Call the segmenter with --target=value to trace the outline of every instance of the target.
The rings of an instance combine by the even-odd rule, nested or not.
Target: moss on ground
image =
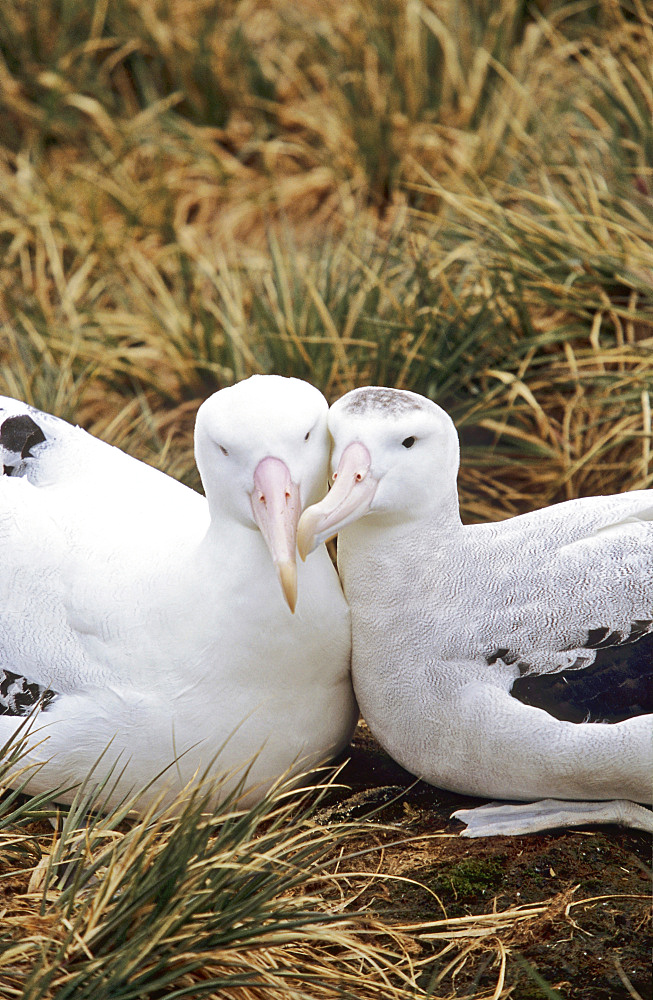
[[[478,800],[437,789],[415,779],[392,762],[363,727],[357,733],[350,763],[341,777],[352,788],[357,816],[364,814],[364,797],[369,796],[380,837],[387,841],[382,872],[399,876],[406,881],[385,881],[386,893],[380,894],[376,885],[361,898],[376,913],[409,923],[463,918],[521,907],[526,911],[544,902],[541,913],[473,942],[464,962],[447,969],[453,954],[447,951],[426,974],[422,986],[437,985],[436,996],[470,997],[491,995],[496,985],[503,947],[506,953],[505,988],[513,986],[512,1000],[540,1000],[548,995],[537,976],[566,1000],[633,1000],[628,984],[643,997],[651,996],[651,838],[643,833],[616,827],[600,826],[519,837],[471,840],[456,836],[462,825],[448,818],[454,810],[478,804]],[[425,954],[438,952],[447,942],[423,938]],[[345,814],[347,800],[339,799],[339,816]],[[395,833],[380,830],[387,823]]]

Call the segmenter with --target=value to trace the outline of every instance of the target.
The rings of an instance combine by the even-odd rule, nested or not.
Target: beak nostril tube
[[[251,494],[252,512],[270,553],[285,598],[290,610],[294,612],[297,596],[296,545],[296,533],[300,510],[299,486],[293,482],[287,465],[281,460],[271,455],[261,460],[254,473],[254,489]]]
[[[342,454],[337,471],[332,476],[333,485],[323,500],[319,503],[307,508],[301,516],[298,529],[297,544],[301,558],[305,560],[310,552],[319,544],[334,536],[343,527],[369,510],[379,481],[370,472],[371,459],[368,449],[360,442],[352,442]]]

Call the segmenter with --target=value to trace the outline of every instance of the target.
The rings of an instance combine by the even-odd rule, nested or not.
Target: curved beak
[[[297,527],[301,508],[299,486],[292,481],[288,468],[282,460],[271,456],[261,460],[257,466],[254,475],[254,488],[251,494],[251,502],[254,519],[263,536],[276,569],[283,593],[290,610],[294,613],[297,597],[297,580],[296,549]]]
[[[338,533],[343,527],[362,516],[369,510],[379,481],[370,474],[371,458],[368,449],[360,442],[353,442],[345,448],[333,479],[333,485],[324,499],[318,503],[307,508],[300,518],[297,536],[298,549],[303,561],[322,542],[327,541]]]

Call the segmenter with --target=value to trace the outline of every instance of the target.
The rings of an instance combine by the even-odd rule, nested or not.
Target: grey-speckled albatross
[[[213,394],[198,410],[195,432],[196,460],[207,498],[74,426],[15,400],[0,397],[0,444],[4,469],[0,481],[0,746],[12,737],[38,702],[29,740],[37,745],[21,763],[37,764],[27,790],[36,794],[79,784],[104,752],[97,780],[115,763],[110,797],[103,791],[106,809],[148,782],[154,782],[137,803],[140,810],[162,794],[164,802],[215,761],[215,774],[231,773],[219,795],[235,787],[249,765],[243,803],[254,801],[277,778],[320,762],[347,744],[358,716],[350,680],[350,622],[337,575],[324,548],[313,565],[296,565],[296,527],[301,509],[324,494],[328,473],[327,403],[320,392],[303,381],[272,376],[256,376]],[[69,802],[73,792],[53,797]]]
[[[352,616],[354,687],[362,713],[376,738],[400,765],[434,785],[463,793],[529,804],[493,804],[453,814],[466,823],[465,836],[526,833],[557,826],[613,821],[653,832],[653,813],[640,804],[650,802],[653,770],[653,718],[651,688],[653,652],[653,490],[569,501],[497,523],[464,526],[460,518],[456,484],[460,443],[452,420],[438,405],[415,393],[370,386],[349,392],[332,406],[328,422],[333,439],[334,484],[324,500],[305,511],[299,523],[298,548],[304,558],[316,544],[338,533],[338,565]],[[571,721],[572,716],[555,717],[556,683],[569,704],[575,676],[591,680],[588,712],[603,721]],[[538,680],[548,687],[546,709],[533,703]],[[611,703],[620,707],[619,721],[608,724]],[[608,658],[613,658],[617,675],[611,683]]]

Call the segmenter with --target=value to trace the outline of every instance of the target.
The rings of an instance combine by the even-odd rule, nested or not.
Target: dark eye
[[[228,450],[223,446],[221,445],[219,445],[219,447],[224,456],[228,456],[229,454]]]
[[[414,445],[416,439],[414,436],[410,436],[402,441],[402,446],[408,449]]]
[[[308,441],[310,436],[310,430],[305,434],[304,441]]]

